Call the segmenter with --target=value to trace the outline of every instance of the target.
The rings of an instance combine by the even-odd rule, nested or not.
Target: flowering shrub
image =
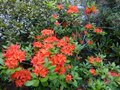
[[[20,50],[18,45],[11,45],[11,46],[7,48],[7,49],[3,54],[3,55],[5,58],[5,64],[9,69],[17,67],[19,62],[23,62],[21,61],[25,60],[25,52],[21,50]]]
[[[43,86],[46,85],[51,88],[53,88],[52,85],[59,80],[59,81],[55,87],[56,88],[68,88],[67,85],[72,84],[74,85],[77,82],[75,81],[81,78],[79,76],[75,77],[71,75],[71,70],[72,66],[69,64],[74,61],[70,60],[70,58],[74,55],[75,47],[75,42],[73,42],[72,38],[70,38],[66,36],[61,39],[57,38],[55,35],[53,30],[45,29],[41,31],[41,35],[38,36],[36,36],[40,38],[35,38],[34,43],[33,41],[34,52],[33,50],[34,55],[32,56],[29,64],[33,65],[32,66],[27,68],[27,69],[23,66],[21,66],[21,64],[25,59],[25,55],[26,55],[24,51],[20,50],[20,46],[16,44],[17,45],[10,45],[3,53],[3,57],[5,58],[4,63],[4,65],[3,65],[8,72],[9,70],[9,79],[14,82],[17,87],[20,87],[24,85],[29,86],[34,86],[36,87],[40,85],[40,81]],[[78,76],[77,72],[76,73]],[[76,82],[71,82],[74,81]],[[47,85],[49,84],[50,86]]]
[[[26,70],[21,70],[17,71],[11,75],[11,80],[12,78],[15,83],[17,87],[21,87],[23,84],[31,79],[30,72]]]
[[[12,83],[16,85],[15,86],[20,88],[25,86],[30,88],[31,90],[35,89],[39,90],[40,89],[44,90],[48,89],[55,90],[107,90],[116,90],[119,88],[120,82],[120,67],[114,63],[109,62],[107,58],[106,57],[106,53],[102,52],[101,49],[102,47],[99,46],[99,38],[103,37],[106,33],[105,32],[102,28],[95,25],[95,23],[91,23],[89,19],[91,19],[92,15],[97,13],[97,9],[95,4],[88,5],[84,10],[79,10],[77,6],[74,5],[60,4],[55,3],[46,1],[46,5],[54,10],[49,18],[50,20],[48,27],[45,27],[45,29],[41,30],[33,35],[33,41],[32,43],[30,42],[29,46],[24,47],[23,43],[17,44],[11,44],[3,49],[2,56],[1,58],[0,56],[0,71],[1,71],[0,75],[3,76],[4,74],[3,80],[7,80]],[[82,19],[82,11],[85,14],[86,20]]]
[[[93,90],[107,90],[111,89],[114,90],[118,90],[117,87],[119,86],[120,74],[119,72],[118,74],[119,70],[119,66],[116,66],[115,63],[111,63],[105,64],[104,61],[105,56],[103,55],[99,55],[95,56],[90,56],[86,59],[86,63],[82,64],[84,63],[80,63],[79,66],[79,67],[83,67],[80,69],[79,68],[79,73],[81,73],[83,74],[79,76],[86,75],[83,78],[83,80],[87,81],[86,80],[88,81],[83,83],[86,83],[84,84],[82,85],[85,85],[84,87],[85,88]],[[84,71],[83,69],[84,67]],[[85,84],[87,84],[86,86]]]

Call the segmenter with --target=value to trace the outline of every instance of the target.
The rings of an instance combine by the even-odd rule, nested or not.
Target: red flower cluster
[[[90,24],[86,24],[84,27],[87,29],[92,29],[94,27]]]
[[[89,33],[86,31],[89,30],[94,29],[94,30],[92,31],[98,34],[102,33],[102,29],[100,28],[95,28],[95,29],[94,28],[92,24],[87,24],[83,27],[86,29],[88,29],[84,31],[85,34]]]
[[[25,58],[26,53],[24,51],[20,50],[19,45],[12,45],[10,46],[9,46],[5,52],[3,54],[5,58],[5,65],[9,68],[14,68],[18,66],[18,62],[21,62],[26,59]]]
[[[110,71],[109,74],[110,75],[114,77],[120,77],[120,74],[116,72],[112,71]]]
[[[90,7],[86,7],[85,10],[85,14],[88,15],[92,13],[96,14],[96,7],[97,6],[93,5]]]
[[[89,63],[93,64],[94,63],[96,62],[99,63],[103,60],[99,57],[95,57],[91,56],[88,58]]]
[[[45,29],[41,31],[42,35],[45,36],[47,35],[50,36],[54,34],[53,30]]]
[[[52,63],[52,65],[56,65],[55,72],[57,72],[59,74],[64,74],[66,70],[65,66],[64,68],[64,64],[66,61],[66,56],[62,54],[56,54],[50,58],[49,61],[53,62]]]
[[[79,11],[77,7],[78,6],[71,6],[73,5],[69,6],[68,10],[67,11],[68,14],[74,13],[78,13]]]
[[[58,41],[58,40],[55,36],[51,36],[44,39],[45,44],[46,43],[53,43]]]
[[[62,65],[63,66],[57,65],[54,71],[59,74],[61,75],[65,73],[66,72],[66,68]]]
[[[60,52],[61,51],[64,55],[65,54],[69,56],[72,55],[75,48],[75,45],[74,44],[70,44],[70,41],[68,37],[63,37],[60,41],[59,39],[57,46],[61,48]]]
[[[62,54],[55,54],[52,58],[51,56],[50,62],[51,60],[53,65],[58,65],[62,66],[66,61],[66,56]]]
[[[66,44],[68,45],[64,46],[61,48],[61,52],[69,56],[73,54],[73,50],[75,49],[75,45]]]
[[[32,66],[37,66],[43,64],[44,62],[44,54],[43,54],[40,52],[39,52],[32,58],[31,63],[34,65]]]
[[[95,76],[96,74],[96,70],[92,68],[89,70],[91,74]]]
[[[71,43],[70,44],[70,39],[67,37],[63,37],[62,39],[58,39],[54,34],[53,36],[54,32],[51,30],[43,29],[45,30],[41,31],[42,35],[43,35],[43,39],[39,41],[35,41],[33,44],[34,47],[39,47],[33,58],[32,57],[31,62],[33,65],[34,69],[33,71],[36,75],[37,76],[45,77],[49,71],[48,71],[46,67],[44,67],[45,62],[45,58],[48,58],[48,61],[52,64],[50,65],[54,65],[56,66],[54,71],[59,74],[64,74],[66,70],[66,65],[65,67],[66,59],[67,59],[66,56],[67,54],[68,56],[72,55],[75,48],[75,45]],[[51,51],[52,49],[56,48],[57,48],[58,51],[54,53],[55,52]]]
[[[41,48],[42,46],[43,45],[39,42],[33,42],[33,47]]]
[[[46,77],[46,76],[48,72],[47,68],[46,68],[42,65],[36,65],[34,68],[33,72],[34,72],[36,76],[40,76],[39,75],[42,77]]]
[[[68,82],[72,80],[72,76],[68,74],[66,76],[66,82]]]
[[[63,9],[62,5],[60,4],[58,6],[57,4],[57,8],[60,10]]]
[[[11,79],[14,80],[16,87],[21,87],[23,84],[31,79],[30,71],[26,70],[20,70],[18,71],[17,71],[11,75]]]
[[[101,33],[102,33],[102,29],[98,28],[96,28],[95,27],[94,32],[98,34]]]
[[[57,14],[54,14],[51,16],[55,19],[57,19],[58,18]]]
[[[48,71],[43,65],[45,61],[44,60],[44,59],[46,55],[47,54],[43,54],[43,53],[39,51],[32,59],[31,62],[33,64],[34,70],[33,71],[36,75],[37,76],[41,75],[39,76],[44,77],[45,77],[48,72]]]

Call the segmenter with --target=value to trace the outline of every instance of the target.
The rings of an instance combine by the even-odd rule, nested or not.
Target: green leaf
[[[55,68],[57,66],[53,65],[55,66],[49,66],[48,69],[50,70]]]
[[[61,85],[63,88],[66,87],[66,83],[62,81],[59,81]]]
[[[75,52],[78,53],[86,46],[84,45],[83,45],[76,43]]]
[[[50,78],[48,79],[52,80],[56,79],[58,76],[56,75],[52,75],[48,77]]]
[[[60,79],[64,79],[65,77],[64,73],[63,75],[60,75],[59,77]]]
[[[37,80],[31,80],[26,82],[25,85],[26,86],[32,86],[37,87],[39,84],[39,80],[35,79]]]
[[[32,78],[36,78],[36,75],[33,73],[31,73]]]
[[[40,78],[41,83],[42,82],[46,82],[48,80],[48,76],[44,77],[46,78]]]
[[[77,86],[77,82],[78,81],[74,80],[73,84],[76,88]]]
[[[0,64],[3,65],[4,65],[3,59],[1,57],[0,59]]]
[[[3,58],[2,53],[0,53],[0,64],[3,65],[4,65],[4,62],[2,58],[2,56]]]
[[[42,85],[46,87],[47,85],[48,87],[48,82],[41,82]]]
[[[34,80],[34,84],[32,86],[36,87],[39,86],[39,80]]]
[[[72,60],[67,60],[66,63],[70,63],[71,61]]]
[[[32,86],[34,82],[33,81],[33,80],[29,81],[28,81],[23,85],[28,86]]]

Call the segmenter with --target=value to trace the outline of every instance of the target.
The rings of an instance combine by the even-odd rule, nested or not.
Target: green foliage
[[[119,44],[120,38],[120,30],[119,32],[120,26],[120,22],[119,24],[120,18],[120,1],[118,0],[106,0],[101,1],[97,1],[97,5],[99,10],[98,15],[96,15],[96,17],[92,19],[93,22],[97,22],[97,24],[105,30],[106,34],[106,35],[98,39],[98,38],[95,39],[99,40],[99,48],[101,48],[101,52],[103,52],[107,54],[107,58],[109,59],[113,59],[110,61],[115,61],[118,65],[120,62],[119,63],[120,58],[120,54],[119,56],[120,50],[119,51],[120,42]]]
[[[0,0],[0,9],[1,7],[0,12],[1,12],[0,15],[1,16],[0,19],[0,23],[1,31],[0,31],[4,37],[4,41],[7,41],[9,43],[15,43],[16,41],[19,42],[27,42],[32,40],[27,38],[31,37],[30,38],[34,36],[34,34],[38,33],[39,31],[40,30],[47,26],[48,26],[49,21],[48,18],[50,15],[50,13],[51,9],[47,8],[49,7],[45,5],[48,3],[44,4],[47,0],[43,1],[32,0],[33,1],[29,0],[19,0],[21,1],[13,0]]]
[[[0,65],[4,65],[3,56],[1,52],[0,55]]]
[[[120,65],[119,67],[120,59],[120,44],[119,42],[120,38],[120,34],[119,30],[120,26],[120,23],[118,23],[120,19],[119,5],[119,1],[115,0],[111,1],[112,0],[106,0],[107,4],[102,4],[97,2],[98,7],[96,15],[91,14],[92,10],[89,15],[84,15],[84,9],[79,9],[80,12],[76,13],[70,13],[72,14],[67,13],[68,8],[69,10],[70,0],[43,0],[45,1],[39,0],[0,0],[0,29],[3,37],[3,41],[2,45],[4,49],[7,49],[7,46],[15,43],[19,43],[22,50],[26,52],[26,56],[24,61],[18,63],[17,67],[11,69],[7,67],[4,54],[7,50],[0,51],[0,80],[7,82],[7,83],[12,81],[11,76],[14,72],[21,70],[29,70],[31,79],[23,84],[33,90],[59,90],[57,89],[64,90],[75,90],[80,88],[80,90],[119,90],[120,82]],[[48,40],[49,34],[48,36],[40,35],[40,31],[44,29],[50,29],[50,31],[54,30],[55,34],[55,38],[60,39],[53,43],[49,43],[45,42],[46,37]],[[53,56],[59,54],[66,56],[64,58],[66,58],[64,64],[57,67],[57,64],[54,65],[53,62],[57,63],[57,60],[54,60],[56,57],[52,60]],[[63,53],[61,48],[68,44],[69,41],[69,45],[73,45],[73,47],[68,48],[66,51],[72,48],[75,48],[70,55]],[[35,60],[34,63],[40,63],[37,67],[31,62],[34,56],[36,56],[38,52],[44,56],[43,63],[41,64],[41,58],[36,58],[36,62]],[[86,5],[89,7],[97,5],[93,0],[85,0],[88,1]],[[68,41],[64,39],[61,44],[64,44],[64,46],[57,46],[59,41],[64,37],[68,37],[66,38],[69,39]],[[42,44],[42,47],[38,47],[34,46],[33,42],[38,42],[37,45]],[[61,10],[57,8],[58,3],[63,5]],[[88,24],[92,25],[92,28],[89,29],[84,26]],[[42,69],[34,71],[40,64]],[[41,70],[46,73],[48,73],[44,75],[40,75]],[[47,45],[48,43],[48,47],[54,45],[50,49],[46,49]],[[57,14],[57,18],[53,18],[53,14]],[[59,25],[55,25],[55,21],[59,21]],[[58,73],[63,70],[64,74]],[[98,32],[95,32],[96,27],[98,30]],[[12,56],[12,54],[8,54],[8,56]],[[39,39],[35,36],[40,36]],[[58,68],[57,72],[54,71]],[[65,80],[68,78],[70,81]],[[58,63],[60,63],[61,57]],[[50,55],[46,55],[50,53]]]
[[[31,80],[26,82],[25,85],[26,86],[31,86],[38,87],[39,85],[39,80],[37,79],[35,80]]]

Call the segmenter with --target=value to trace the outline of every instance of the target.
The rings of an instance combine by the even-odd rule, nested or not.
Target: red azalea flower
[[[96,57],[95,60],[95,61],[99,63],[103,60],[99,57]]]
[[[66,58],[65,55],[61,54],[58,54],[54,55],[53,58],[52,56],[50,60],[51,60],[53,65],[62,65],[66,62]]]
[[[43,42],[47,43],[51,43],[56,42],[59,40],[54,36],[49,36],[51,37],[47,37],[46,40],[45,38]]]
[[[48,50],[54,47],[54,45],[49,43],[45,43],[43,46],[44,49]]]
[[[110,75],[114,77],[120,77],[120,74],[116,73],[118,72],[110,71],[109,74]]]
[[[72,55],[75,48],[75,45],[73,44],[67,44],[67,45],[62,47],[60,51],[65,54],[69,56]]]
[[[96,14],[96,7],[97,6],[93,5],[90,7],[86,7],[85,10],[85,14],[88,15],[92,13]]]
[[[45,57],[49,57],[50,56],[50,52],[46,49],[40,49],[40,51],[44,56]]]
[[[91,13],[91,8],[87,7],[85,9],[85,14],[88,15]]]
[[[10,69],[12,69],[18,66],[18,61],[17,60],[12,58],[9,58],[5,60],[5,66],[6,66]]]
[[[84,27],[87,29],[92,29],[94,27],[90,24],[86,24]]]
[[[57,73],[61,75],[65,73],[66,69],[64,66],[57,65],[54,71]]]
[[[60,5],[57,5],[57,7],[59,10],[63,9],[62,4],[58,4]]]
[[[66,82],[68,82],[72,80],[72,76],[69,74],[67,74],[66,77]]]
[[[47,77],[46,76],[48,72],[48,70],[42,65],[36,65],[33,70],[34,74],[37,76],[41,75],[39,76],[43,77]]]
[[[42,35],[45,36],[47,35],[50,36],[54,34],[54,31],[53,30],[45,29],[41,31]]]
[[[94,29],[94,32],[98,34],[101,33],[102,33],[102,29],[98,28]]]
[[[57,19],[58,18],[57,14],[54,14],[51,16],[55,19]]]
[[[20,70],[15,72],[11,75],[11,79],[14,80],[17,87],[21,87],[23,85],[25,85],[23,84],[31,79],[30,71],[26,70]]]
[[[39,76],[40,71],[43,69],[43,65],[34,65],[33,73],[37,76]]]
[[[33,42],[33,47],[41,48],[42,46],[43,45],[39,42]]]
[[[73,5],[69,6],[68,10],[67,11],[68,14],[74,13],[78,13],[79,11],[77,7],[78,6],[71,6]]]
[[[45,58],[44,54],[43,54],[40,52],[39,52],[31,59],[31,64],[32,62],[33,66],[40,65],[44,63],[44,58]]]
[[[18,62],[21,62],[26,59],[25,58],[26,53],[23,51],[18,48],[20,48],[19,45],[12,45],[10,46],[9,46],[5,52],[4,51],[3,55],[5,58],[5,64],[8,68],[12,68],[16,67]],[[14,61],[14,62],[13,63],[13,61]]]
[[[67,45],[67,43],[62,39],[58,41],[57,46],[57,47],[61,47]]]
[[[64,37],[60,40],[58,41],[57,46],[60,47],[67,45],[67,43],[71,42],[70,41],[69,37],[65,37],[67,36]]]
[[[95,69],[91,69],[89,70],[91,74],[95,76],[96,74],[96,70]]]
[[[48,72],[49,71],[45,68],[44,68],[39,72],[40,74],[40,76],[44,78],[45,76],[46,78],[46,76]]]
[[[93,64],[95,60],[96,59],[92,56],[91,55],[88,59],[89,63]]]
[[[91,13],[92,11],[95,15],[96,13],[96,6],[94,5],[92,5],[91,9]]]

